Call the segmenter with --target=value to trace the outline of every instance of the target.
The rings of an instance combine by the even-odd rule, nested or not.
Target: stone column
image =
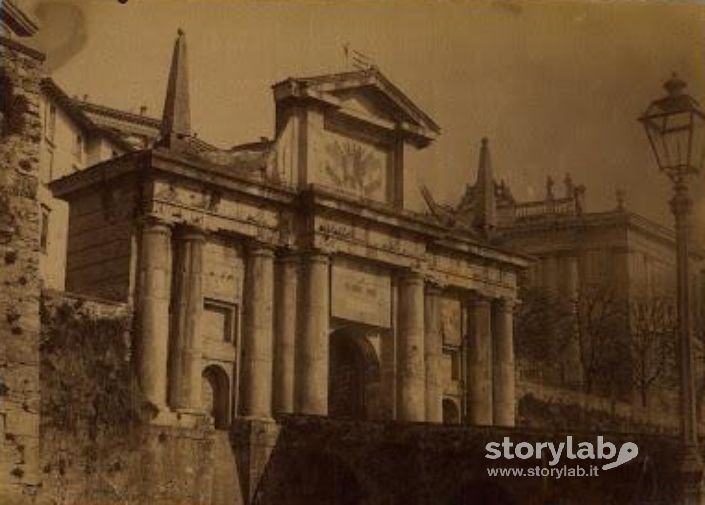
[[[424,320],[424,281],[422,276],[415,272],[406,272],[399,280],[398,331],[398,354],[399,362],[398,401],[397,418],[402,421],[424,421],[426,413],[425,401],[426,395],[426,372],[424,360],[425,347],[424,342],[425,327]]]
[[[492,392],[492,346],[491,323],[491,305],[488,299],[479,296],[471,301],[469,320],[470,326],[469,331],[468,354],[468,382],[467,386],[468,402],[468,419],[471,424],[484,425],[491,425],[493,420]]]
[[[297,300],[299,261],[298,256],[292,253],[287,253],[278,258],[276,269],[275,302],[275,325],[274,336],[275,340],[274,353],[274,372],[273,409],[275,413],[289,413],[294,412],[295,386],[295,341],[297,326]]]
[[[493,331],[493,421],[494,425],[510,427],[515,426],[515,370],[513,332],[513,301],[509,299],[498,299],[492,307]]]
[[[426,422],[443,423],[442,405],[443,395],[443,387],[441,375],[442,345],[440,307],[440,298],[441,290],[437,285],[427,284],[424,298],[425,338],[424,342],[425,348],[426,383]]]
[[[327,255],[317,252],[310,252],[305,257],[303,263],[301,318],[301,326],[296,345],[296,411],[303,414],[326,415],[328,411],[329,355],[330,291],[330,261]]]
[[[203,284],[202,274],[205,237],[203,230],[192,227],[180,227],[175,235],[176,241],[176,256],[174,282],[173,335],[170,368],[170,398],[172,407],[181,410],[201,410],[202,350]]]
[[[244,321],[242,345],[242,390],[241,413],[245,416],[264,418],[271,418],[273,361],[273,306],[274,284],[274,252],[268,245],[255,244],[249,248],[247,262]]]
[[[149,218],[142,224],[140,250],[139,281],[139,298],[137,308],[139,334],[137,348],[139,381],[145,397],[160,410],[167,410],[167,371],[171,269],[171,231],[168,225],[153,218]]]

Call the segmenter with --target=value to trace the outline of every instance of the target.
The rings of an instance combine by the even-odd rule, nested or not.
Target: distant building
[[[494,243],[501,244],[535,257],[523,278],[523,285],[541,289],[564,301],[598,295],[615,303],[625,303],[626,325],[635,325],[634,316],[629,307],[636,303],[649,304],[663,302],[675,307],[675,236],[673,231],[629,210],[626,205],[624,191],[617,191],[615,209],[605,211],[590,211],[586,204],[586,188],[582,185],[574,185],[570,175],[566,175],[561,189],[556,189],[552,177],[547,179],[545,196],[542,200],[523,202],[517,201],[508,185],[494,177],[487,140],[483,140],[480,152],[480,163],[475,184],[468,184],[460,202],[454,206],[439,204],[426,189],[425,195],[430,211],[438,220],[474,236],[486,236]],[[705,339],[705,252],[697,241],[701,238],[693,232],[691,253],[692,331],[701,340]],[[557,363],[558,382],[568,385],[580,385],[584,379],[578,344],[574,339]],[[551,372],[543,367],[535,368],[529,363],[521,363],[522,374],[528,381],[541,380],[537,373],[549,376]]]
[[[67,235],[68,231],[68,206],[64,201],[54,198],[47,186],[50,182],[104,161],[131,152],[151,147],[159,136],[161,120],[146,116],[146,108],[141,108],[140,115],[89,102],[87,98],[70,97],[52,78],[46,78],[41,81],[42,100],[41,107],[42,137],[40,151],[41,184],[39,190],[39,198],[41,205],[40,269],[45,287],[60,290],[65,289]],[[195,140],[196,145],[205,150],[214,149],[209,144]]]

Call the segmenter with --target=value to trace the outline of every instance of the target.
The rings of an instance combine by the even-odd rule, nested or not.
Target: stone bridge
[[[277,418],[276,423],[250,420],[237,423],[230,435],[237,461],[243,493],[255,504],[421,505],[630,505],[677,504],[679,484],[677,470],[679,439],[671,436],[620,433],[552,432],[522,428],[507,428],[348,420],[314,416],[289,415]],[[514,467],[526,469],[549,465],[546,460],[491,460],[484,457],[486,443],[510,437],[513,442],[565,442],[568,435],[572,436],[576,447],[582,441],[596,442],[596,436],[601,435],[617,446],[628,441],[638,443],[639,457],[612,470],[600,470],[596,477],[488,477],[488,468]],[[563,457],[557,467],[601,465],[603,461],[571,460]]]

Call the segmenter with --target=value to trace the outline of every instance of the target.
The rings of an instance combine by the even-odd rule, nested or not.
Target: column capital
[[[264,257],[273,258],[275,253],[275,247],[268,243],[253,240],[247,243],[247,252],[249,256],[254,257]]]
[[[141,217],[138,221],[138,223],[141,227],[143,232],[159,234],[171,235],[172,231],[172,225],[158,216],[150,215],[146,215]]]
[[[318,249],[309,249],[311,250],[302,251],[300,255],[301,257],[309,262],[325,264],[330,264],[331,260],[330,254],[325,252]]]
[[[494,300],[497,310],[504,312],[511,313],[513,312],[518,302],[515,298],[505,297],[499,297]]]
[[[188,224],[181,224],[176,226],[174,232],[174,236],[179,239],[185,241],[205,241],[207,234],[205,230],[197,226],[192,225]]]
[[[278,263],[285,264],[296,264],[300,263],[301,257],[301,252],[291,249],[280,249],[275,252],[276,259]]]
[[[428,296],[440,296],[444,288],[437,282],[433,280],[428,280],[427,278],[425,285],[425,294]]]
[[[410,268],[400,271],[397,278],[400,284],[424,284],[424,277],[422,272],[417,269]]]
[[[489,296],[479,292],[473,292],[468,300],[468,305],[475,307],[486,307],[490,305],[493,299]]]

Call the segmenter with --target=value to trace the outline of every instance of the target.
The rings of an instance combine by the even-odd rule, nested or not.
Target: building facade
[[[145,107],[140,107],[139,115],[89,102],[87,95],[81,98],[69,96],[52,78],[43,78],[41,82],[41,96],[40,117],[43,132],[40,144],[40,176],[39,197],[41,204],[40,269],[44,286],[50,289],[65,290],[68,225],[68,203],[54,197],[48,186],[50,182],[104,161],[135,151],[151,147],[159,136],[161,120],[147,116]],[[194,144],[205,151],[213,148],[206,143],[194,139]]]
[[[480,150],[480,162],[475,183],[468,184],[460,202],[453,206],[437,203],[426,189],[424,194],[431,214],[439,221],[473,236],[488,235],[493,242],[529,254],[534,259],[520,281],[524,297],[541,298],[545,309],[554,314],[526,313],[532,310],[531,299],[523,299],[525,316],[552,321],[537,330],[561,347],[551,364],[522,359],[518,367],[519,380],[531,391],[542,391],[535,384],[563,387],[614,397],[637,406],[634,417],[650,418],[652,411],[665,425],[677,425],[677,399],[672,389],[677,370],[675,362],[664,363],[663,353],[675,361],[675,236],[673,231],[629,210],[626,205],[624,191],[617,191],[615,209],[591,212],[586,205],[586,186],[574,184],[570,175],[566,175],[561,190],[556,189],[552,178],[547,178],[545,197],[538,201],[517,202],[508,184],[495,178],[490,158],[488,142],[483,140]],[[691,235],[695,244],[690,253],[692,330],[700,357],[705,329],[705,255],[696,233]],[[603,369],[623,369],[623,373],[612,376]],[[700,390],[704,387],[702,359],[700,360]],[[523,320],[522,332],[530,331]],[[610,358],[620,363],[608,364]]]
[[[267,419],[282,412],[373,419],[443,422],[468,422],[511,426],[515,422],[512,317],[518,275],[528,262],[522,256],[455,232],[405,207],[405,194],[416,189],[405,178],[405,159],[431,143],[440,128],[376,69],[304,79],[289,79],[273,86],[277,112],[275,139],[225,151],[202,151],[191,142],[185,62],[185,39],[182,33],[176,43],[159,143],[154,148],[113,159],[55,181],[51,188],[70,203],[67,286],[73,292],[133,303],[138,310],[140,378],[148,398],[164,413],[213,411],[217,425],[228,426],[235,416]]]

